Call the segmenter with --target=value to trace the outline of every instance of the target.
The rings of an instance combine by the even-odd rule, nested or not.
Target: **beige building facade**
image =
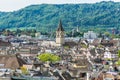
[[[60,22],[56,31],[56,46],[61,46],[65,43],[64,36],[64,28],[63,30],[61,19]]]

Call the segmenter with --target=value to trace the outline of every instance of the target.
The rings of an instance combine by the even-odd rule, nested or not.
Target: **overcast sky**
[[[70,3],[93,3],[103,1],[103,0],[0,0],[0,11],[8,11],[6,12],[11,11],[12,11],[20,9],[32,4],[40,4],[44,3],[53,4],[57,4]],[[120,0],[104,0],[105,1],[111,1],[120,2]]]

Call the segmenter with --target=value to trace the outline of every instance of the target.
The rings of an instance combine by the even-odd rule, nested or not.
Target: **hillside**
[[[18,28],[25,27],[23,28],[35,27],[40,30],[42,31],[47,30],[52,30],[56,29],[57,26],[60,19],[62,19],[63,25],[67,31],[68,30],[70,29],[78,26],[82,28],[90,28],[88,27],[101,28],[116,27],[120,26],[120,3],[113,2],[109,1],[111,2],[103,2],[92,4],[49,4],[33,5],[26,7],[17,11],[5,13],[4,12],[0,12],[0,28]]]

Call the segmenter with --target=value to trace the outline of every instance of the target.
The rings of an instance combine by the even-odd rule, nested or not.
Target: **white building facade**
[[[85,32],[83,37],[86,39],[96,39],[97,38],[97,34],[92,31],[88,31],[86,34]]]

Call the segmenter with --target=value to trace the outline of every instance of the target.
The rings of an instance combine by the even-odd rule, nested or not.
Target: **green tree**
[[[60,57],[51,53],[45,53],[38,55],[38,57],[37,58],[42,61],[44,62],[48,61],[53,62],[59,61],[60,59]]]
[[[32,37],[35,37],[35,33],[30,33],[31,38]]]
[[[120,59],[120,50],[118,50],[118,56]]]
[[[118,61],[115,62],[116,65],[120,65],[120,50],[118,50],[118,59],[119,57]]]
[[[105,36],[109,37],[110,35],[110,33],[108,32],[103,33],[105,34]]]
[[[87,50],[88,47],[89,46],[85,44],[81,44],[81,45],[82,48],[86,48]]]
[[[27,69],[27,67],[23,66],[20,68],[23,74],[28,74],[29,73]]]
[[[65,29],[69,31],[78,26],[82,27],[81,28],[80,31],[86,31],[90,29],[91,27],[98,32],[103,31],[105,32],[107,27],[108,30],[108,27],[113,27],[120,26],[119,20],[120,22],[119,9],[120,3],[109,1],[107,2],[103,1],[103,2],[92,4],[71,4],[55,5],[50,4],[32,5],[17,11],[11,12],[0,12],[0,29],[11,28],[29,28],[27,29],[33,28],[37,28],[37,31],[46,31],[46,32],[50,31],[50,28],[54,30],[55,30],[58,24],[58,21],[60,17],[64,23],[63,24],[64,28],[65,27],[67,28]],[[119,27],[118,29],[120,29]],[[34,30],[33,32],[35,32]],[[76,15],[73,15],[74,14]]]

